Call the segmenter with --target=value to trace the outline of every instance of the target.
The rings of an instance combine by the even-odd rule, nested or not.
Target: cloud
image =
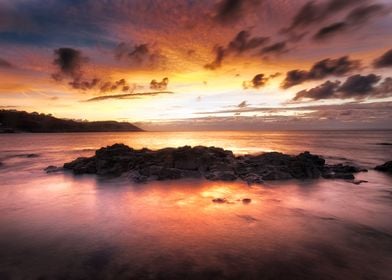
[[[246,12],[258,6],[262,1],[258,0],[221,0],[216,7],[216,13],[213,18],[216,21],[222,24],[232,24],[236,22],[245,16]]]
[[[215,46],[213,50],[215,53],[215,58],[212,62],[205,65],[204,64],[204,68],[210,70],[214,70],[221,67],[223,59],[224,59],[226,50],[221,46]]]
[[[374,74],[370,74],[366,76],[363,76],[358,74],[350,77],[344,82],[338,90],[341,94],[340,93],[340,98],[352,98],[352,97],[361,99],[372,93],[374,89],[374,85],[380,81],[381,77]]]
[[[392,49],[391,49],[386,52],[380,57],[374,60],[373,64],[375,68],[379,68],[392,67]]]
[[[13,65],[9,62],[8,61],[1,58],[0,59],[0,68],[13,68]]]
[[[265,86],[270,79],[273,79],[281,75],[281,73],[277,72],[276,73],[266,76],[265,74],[261,74],[261,73],[254,76],[254,78],[250,81],[243,81],[243,85],[242,83],[244,89],[254,88],[257,89],[262,87]]]
[[[372,4],[370,5],[364,5],[356,8],[351,11],[346,17],[344,21],[340,21],[326,26],[321,28],[313,37],[313,39],[318,40],[323,40],[328,38],[334,35],[342,32],[347,31],[353,28],[364,24],[371,19],[384,13],[384,6],[379,4]]]
[[[257,89],[264,86],[268,81],[270,79],[263,74],[258,74],[254,76],[254,78],[250,81],[244,81],[243,84],[243,88],[246,89],[253,88]]]
[[[336,59],[332,59],[328,58],[317,62],[313,65],[309,71],[305,70],[292,70],[287,73],[285,79],[282,83],[281,87],[285,89],[289,88],[296,85],[300,84],[306,81],[323,79],[329,76],[342,76],[355,70],[360,69],[361,65],[360,60],[351,60],[348,56],[344,56]]]
[[[239,108],[243,108],[248,107],[248,105],[247,101],[242,101],[241,103],[236,106]]]
[[[227,56],[232,55],[240,55],[244,53],[250,52],[264,45],[269,41],[269,37],[251,37],[250,32],[246,30],[242,30],[228,43],[226,47],[220,46],[216,46],[212,49],[215,54],[215,58],[212,62],[205,65],[204,68],[211,70],[214,70],[221,67],[223,61]]]
[[[170,80],[166,77],[164,78],[163,78],[161,82],[157,82],[154,78],[150,83],[150,89],[159,90],[165,90],[167,88],[169,81]]]
[[[54,50],[55,60],[54,58],[53,64],[57,66],[58,70],[59,71],[52,76],[55,80],[61,80],[65,77],[71,78],[75,80],[81,78],[83,74],[82,69],[83,64],[87,62],[89,58],[82,56],[81,51],[71,48],[60,48]]]
[[[173,92],[169,91],[154,91],[156,92],[152,92],[132,93],[123,94],[109,95],[105,95],[99,96],[83,101],[84,102],[88,102],[101,101],[109,99],[130,99],[143,97],[148,96],[154,96],[164,94],[173,94]]]
[[[121,79],[114,82],[108,81],[100,85],[100,91],[103,92],[110,92],[118,90],[120,90],[123,92],[133,91],[135,89],[135,85],[129,85],[127,81],[125,79]]]
[[[228,45],[227,50],[229,52],[233,52],[242,53],[259,47],[263,45],[269,41],[269,37],[253,37],[252,39],[250,32],[246,30],[241,30],[235,37]]]
[[[151,45],[145,43],[141,44],[137,44],[133,46],[124,42],[122,42],[115,47],[114,53],[115,57],[119,60],[123,60],[128,62],[130,66],[141,67],[156,67],[160,66],[165,63],[166,57],[155,47]]]
[[[57,81],[62,81],[65,79],[70,80],[68,83],[72,88],[85,91],[88,90],[97,89],[101,92],[110,92],[120,90],[124,92],[128,91],[132,88],[124,78],[113,82],[103,77],[99,78],[95,77],[91,78],[85,77],[84,69],[88,66],[85,64],[89,61],[88,57],[82,55],[81,51],[71,48],[60,48],[54,50],[55,57],[53,63],[57,68],[57,71],[52,76],[53,79]]]
[[[385,78],[383,82],[377,85],[381,78],[382,77],[374,74],[362,75],[357,74],[349,77],[342,84],[338,81],[332,82],[328,81],[317,87],[307,90],[303,90],[297,93],[293,100],[296,101],[306,99],[312,100],[335,99],[347,99],[352,98],[358,100],[362,100],[369,97],[376,98],[380,98],[392,96],[392,78],[389,77]]]
[[[315,34],[313,38],[317,40],[320,40],[328,37],[336,33],[343,31],[347,28],[347,24],[344,22],[337,22],[322,28]]]
[[[297,29],[303,29],[323,21],[329,18],[335,16],[339,12],[346,9],[359,4],[365,0],[330,0],[327,1],[315,3],[315,1],[309,1],[305,4],[300,9],[293,18],[289,27],[286,28],[282,31],[287,32],[293,32]]]
[[[261,49],[261,53],[264,54],[275,53],[277,54],[282,53],[288,51],[286,47],[287,45],[287,43],[283,41],[282,42],[278,42],[265,47]]]
[[[297,93],[293,100],[296,101],[304,99],[308,99],[317,100],[333,98],[336,90],[340,84],[339,80],[335,82],[327,81],[326,82],[314,88],[307,90],[303,90]]]

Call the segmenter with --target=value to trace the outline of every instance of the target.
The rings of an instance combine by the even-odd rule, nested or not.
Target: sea
[[[40,279],[263,279],[392,279],[392,175],[375,171],[374,167],[392,159],[392,135],[392,131],[217,131],[211,132],[174,132],[7,134],[0,135],[0,279]],[[294,155],[306,151],[323,156],[328,163],[356,164],[369,170],[356,175],[356,179],[367,181],[358,185],[351,181],[318,179],[308,180],[269,181],[258,185],[249,185],[241,181],[225,182],[196,179],[151,182],[144,184],[133,183],[125,175],[119,178],[101,178],[94,175],[75,176],[67,172],[45,173],[44,168],[50,165],[59,166],[80,156],[92,156],[97,148],[121,142],[134,148],[158,148],[202,145],[221,147],[232,151],[237,155],[276,151]],[[213,203],[215,198],[224,198],[227,203]]]

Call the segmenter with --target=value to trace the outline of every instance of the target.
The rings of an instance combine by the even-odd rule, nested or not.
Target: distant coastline
[[[0,133],[50,133],[73,132],[140,132],[144,130],[128,122],[106,121],[80,121],[56,118],[51,115],[47,115],[34,112],[30,113],[24,111],[10,110],[0,110]]]

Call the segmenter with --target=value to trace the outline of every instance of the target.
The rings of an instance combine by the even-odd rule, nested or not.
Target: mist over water
[[[0,257],[0,279],[392,279],[392,176],[371,170],[374,166],[392,159],[392,146],[378,144],[392,142],[392,131],[352,131],[294,132],[158,132],[124,133],[27,134],[0,135]],[[355,163],[370,170],[366,173],[359,173],[355,178],[369,182],[358,185],[342,180],[281,181],[249,186],[243,182],[213,182],[202,180],[187,180],[156,182],[140,185],[132,183],[125,177],[114,179],[105,179],[94,176],[76,176],[66,173],[47,174],[42,170],[49,165],[60,165],[77,157],[94,155],[95,149],[115,143],[123,143],[135,148],[146,147],[152,149],[190,145],[219,146],[239,154],[278,151],[291,154],[297,154],[306,150],[324,156],[328,162]],[[213,198],[225,198],[228,203],[212,203]],[[244,198],[252,199],[250,203],[243,203]]]

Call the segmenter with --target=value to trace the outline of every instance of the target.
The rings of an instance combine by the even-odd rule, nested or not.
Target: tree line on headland
[[[106,121],[81,121],[65,119],[61,119],[54,117],[51,115],[41,114],[36,112],[30,113],[24,111],[10,110],[0,110],[0,133],[28,132],[37,133],[69,132],[120,132],[143,131],[142,129],[128,122]]]

